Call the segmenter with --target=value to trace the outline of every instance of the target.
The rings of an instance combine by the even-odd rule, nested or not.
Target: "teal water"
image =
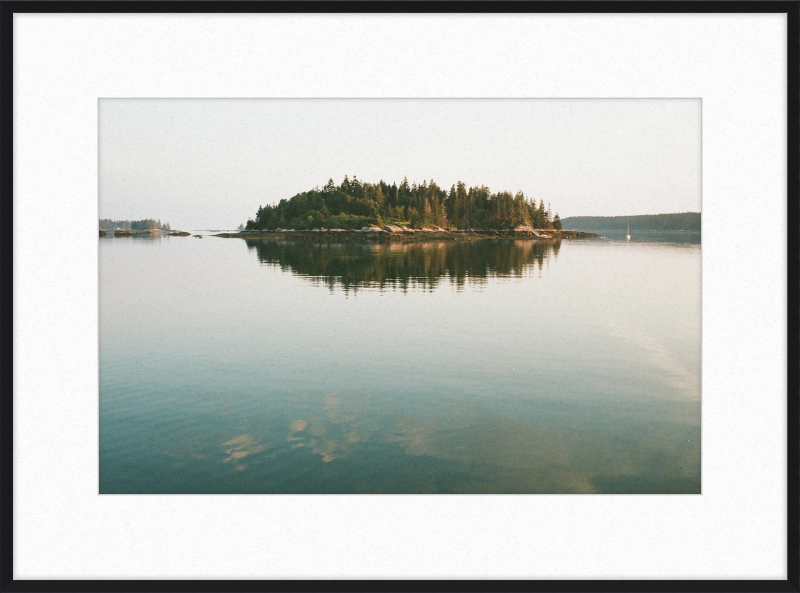
[[[700,493],[700,235],[662,236],[651,233],[645,237],[550,241],[437,242],[389,246],[297,244],[209,237],[101,238],[99,246],[100,308],[100,493]]]

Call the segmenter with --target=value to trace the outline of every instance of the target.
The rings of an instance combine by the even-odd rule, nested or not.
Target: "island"
[[[540,199],[539,203],[519,191],[515,194],[507,191],[493,193],[484,185],[467,188],[463,182],[452,185],[449,191],[441,188],[432,180],[409,184],[406,177],[400,185],[383,182],[368,183],[346,177],[339,186],[330,179],[327,184],[279,201],[276,205],[263,205],[239,232],[221,233],[213,236],[229,238],[310,240],[320,241],[360,241],[470,240],[492,238],[518,238],[563,239],[596,237],[600,235],[563,229],[560,217]]]
[[[176,230],[172,230],[169,223],[163,223],[159,220],[151,219],[147,219],[135,221],[125,220],[99,219],[99,236],[102,237],[108,236],[113,237],[127,237],[140,235],[163,234],[174,236],[190,236],[191,233]]]

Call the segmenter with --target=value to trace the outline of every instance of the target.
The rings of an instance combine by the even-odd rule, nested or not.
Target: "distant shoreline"
[[[412,242],[430,240],[459,240],[463,241],[487,239],[527,239],[554,240],[584,238],[599,238],[598,234],[569,230],[541,229],[461,230],[419,230],[411,229],[391,230],[375,227],[369,227],[358,230],[330,229],[297,230],[249,231],[216,234],[215,237],[261,240],[285,240],[326,242],[337,241]]]
[[[572,228],[580,228],[589,231],[603,232],[625,231],[629,226],[631,231],[641,232],[646,231],[669,232],[684,231],[701,232],[701,212],[684,212],[646,215],[608,216],[581,216],[565,217],[562,221],[562,225],[568,225]]]
[[[106,236],[117,237],[128,237],[138,235],[160,234],[178,236],[189,236],[192,234],[187,232],[174,230],[151,229],[145,230],[133,230],[111,229],[99,229],[99,236],[102,237]]]

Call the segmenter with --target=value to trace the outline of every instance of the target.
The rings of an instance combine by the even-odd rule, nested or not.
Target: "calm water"
[[[628,242],[614,238],[554,242],[516,241],[446,242],[389,246],[292,244],[209,237],[100,238],[100,493],[700,493],[700,246],[698,234],[662,235],[650,233]]]

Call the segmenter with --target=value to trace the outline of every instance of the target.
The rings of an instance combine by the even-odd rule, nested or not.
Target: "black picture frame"
[[[0,43],[2,47],[0,109],[1,154],[0,159],[0,181],[2,185],[0,251],[3,274],[2,334],[4,367],[0,411],[0,592],[202,591],[474,591],[536,591],[579,592],[602,591],[800,592],[800,408],[798,404],[798,301],[798,253],[800,156],[798,152],[800,48],[800,3],[789,1],[676,1],[672,2],[550,1],[429,1],[275,1],[269,2],[227,1],[139,1],[121,2],[99,1],[35,1],[5,0],[0,7]],[[785,13],[788,17],[787,46],[787,148],[788,286],[787,447],[787,580],[618,580],[596,581],[587,580],[489,581],[459,580],[423,581],[349,581],[139,580],[19,580],[14,578],[13,415],[14,408],[13,345],[13,178],[14,15],[24,13],[123,13],[235,13],[250,12],[381,13],[673,13]]]

